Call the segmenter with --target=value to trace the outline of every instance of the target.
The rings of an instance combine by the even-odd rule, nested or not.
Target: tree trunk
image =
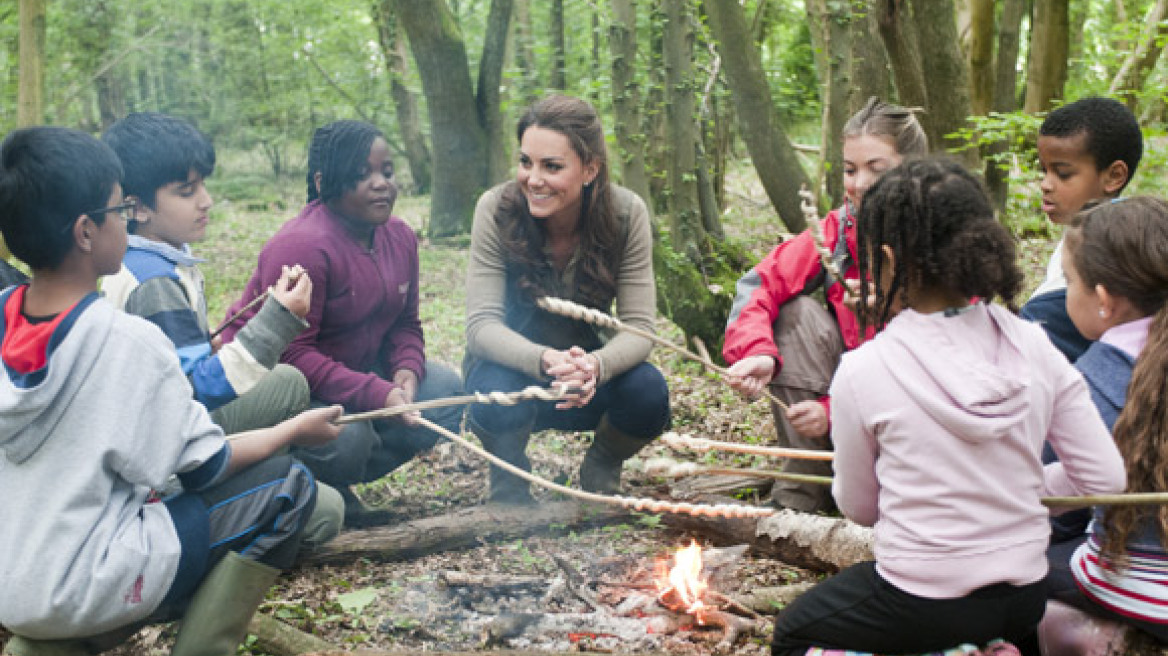
[[[405,83],[408,67],[404,37],[399,32],[394,8],[395,0],[375,0],[372,9],[373,18],[378,27],[379,42],[382,50],[390,80],[390,88],[395,108],[396,117],[410,171],[414,194],[428,194],[431,187],[431,155],[421,128],[421,122],[415,94],[409,90]]]
[[[875,15],[880,36],[888,56],[900,104],[910,107],[927,108],[928,100],[916,31],[912,26],[910,0],[872,0],[871,10]],[[930,125],[927,115],[922,115],[921,122],[933,146],[940,143],[929,129]]]
[[[974,114],[981,116],[987,115],[993,105],[994,65],[993,59],[994,45],[994,0],[971,0],[971,26],[969,60],[971,79],[971,107]]]
[[[968,127],[968,118],[971,113],[968,63],[959,48],[954,0],[912,0],[913,21],[916,31],[922,66],[927,62],[929,68],[927,120],[938,140],[931,143],[934,150],[944,148],[954,150],[964,148],[960,155],[968,166],[979,169],[979,153],[964,140],[945,136]]]
[[[533,507],[490,505],[467,508],[442,516],[421,519],[386,527],[344,532],[318,550],[303,557],[302,564],[313,565],[348,563],[360,558],[385,561],[408,559],[430,554],[476,546],[483,540],[515,539],[548,530],[553,526],[564,527],[603,523],[615,519],[628,517],[627,511],[613,506],[565,502],[545,502]]]
[[[1020,42],[1021,22],[1025,9],[1025,0],[1003,0],[998,32],[997,57],[996,56],[992,110],[999,113],[1010,113],[1016,111],[1018,106],[1017,79],[1017,64]],[[988,161],[986,168],[986,180],[988,189],[997,209],[1001,212],[1005,210],[1009,190],[1007,170],[992,161]],[[992,145],[987,150],[987,157],[1008,151],[1009,144],[1003,141]]]
[[[665,17],[663,49],[666,97],[666,118],[668,125],[671,164],[669,168],[669,214],[673,249],[698,265],[709,254],[708,239],[703,225],[697,173],[698,124],[693,83],[693,34],[690,28],[689,0],[671,0],[665,3]]]
[[[742,7],[736,2],[711,1],[705,4],[711,30],[714,36],[732,94],[740,128],[755,168],[770,200],[788,230],[799,233],[807,226],[800,208],[798,192],[800,187],[810,183],[799,162],[797,155],[782,127],[777,121],[759,51],[753,39]]]
[[[639,195],[652,207],[652,202],[644,158],[645,134],[640,130],[641,120],[640,109],[641,105],[640,90],[636,78],[637,47],[636,30],[636,0],[610,0],[612,14],[609,37],[612,65],[612,97],[617,157],[620,163],[621,181],[623,185]]]
[[[566,53],[564,15],[564,7],[563,0],[552,0],[550,7],[550,25],[552,49],[552,63],[550,81],[551,88],[562,91],[566,90]]]
[[[1069,0],[1036,0],[1032,25],[1024,112],[1031,114],[1047,111],[1051,108],[1055,99],[1061,98],[1067,74],[1069,41]]]
[[[535,59],[532,48],[533,34],[530,11],[530,0],[514,0],[515,19],[514,24],[514,50],[516,65],[519,75],[519,95],[525,105],[533,104],[539,98],[541,85],[538,66]]]
[[[44,70],[46,35],[46,0],[19,0],[19,60],[17,114],[17,126],[22,127],[41,124],[44,120]]]
[[[849,77],[851,86],[849,90],[847,111],[849,117],[857,112],[865,105],[869,98],[875,96],[887,101],[892,99],[892,83],[887,54],[883,45],[880,41],[875,13],[869,8],[867,0],[852,0],[851,5],[852,20],[849,24],[849,40],[851,44],[851,54],[849,60],[850,70]]]
[[[852,18],[850,4],[838,2],[829,3],[825,0],[809,0],[806,4],[808,16],[813,25],[818,25],[820,29],[813,29],[812,34],[819,42],[816,49],[821,60],[821,157],[815,190],[826,189],[830,204],[834,207],[842,203],[844,195],[843,182],[842,130],[850,114],[848,96],[851,86],[850,75],[849,29]]]
[[[485,130],[480,123],[463,39],[445,0],[411,0],[397,3],[397,14],[406,33],[421,76],[428,106],[434,162],[431,213],[428,233],[433,239],[467,233],[478,196],[486,186],[487,161]]]
[[[1164,19],[1168,11],[1168,0],[1157,0],[1149,10],[1145,23],[1144,32],[1146,36],[1124,62],[1120,70],[1111,83],[1108,94],[1122,96],[1129,109],[1134,112],[1137,106],[1140,92],[1147,77],[1155,67],[1168,39],[1168,22]]]
[[[500,90],[513,0],[492,0],[490,8],[479,70],[476,100],[480,124],[484,126],[486,136],[487,170],[487,187],[508,179],[511,165],[510,142],[501,107]]]

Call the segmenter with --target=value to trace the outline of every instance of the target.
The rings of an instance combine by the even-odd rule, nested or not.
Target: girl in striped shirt
[[[1168,212],[1168,201],[1147,196],[1105,203],[1083,211],[1065,236],[1066,254],[1062,262],[1068,283],[1066,306],[1079,332],[1094,342],[1076,364],[1088,382],[1092,397],[1115,439],[1127,466],[1128,492],[1160,492],[1168,490]],[[1130,625],[1154,636],[1161,644],[1168,641],[1168,506],[1123,506],[1095,507],[1087,536],[1050,547],[1049,606],[1039,631],[1045,654],[1093,654],[1122,653],[1123,634]]]

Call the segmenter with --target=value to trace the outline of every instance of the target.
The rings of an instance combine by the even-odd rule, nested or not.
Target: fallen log
[[[820,516],[788,510],[783,510],[772,516],[759,519],[745,518],[703,517],[676,514],[663,516],[664,523],[675,528],[699,533],[720,545],[748,544],[752,553],[779,560],[798,567],[818,572],[834,572],[858,562],[872,559],[872,530],[859,526],[845,519]],[[702,496],[701,502],[716,502],[707,496]]]
[[[780,586],[759,588],[741,594],[737,599],[740,603],[758,613],[765,615],[772,615],[815,586],[818,582],[809,581]]]
[[[397,525],[347,531],[314,552],[302,556],[299,566],[346,563],[361,558],[384,561],[409,559],[425,555],[475,546],[484,541],[512,539],[531,535],[556,528],[601,524],[628,517],[628,511],[619,507],[559,501],[531,505],[513,506],[492,504],[459,510],[446,515],[417,520]]]

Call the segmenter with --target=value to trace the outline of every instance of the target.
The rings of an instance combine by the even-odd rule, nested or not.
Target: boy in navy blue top
[[[1079,210],[1090,201],[1118,197],[1136,172],[1143,150],[1142,134],[1136,118],[1124,104],[1111,98],[1087,97],[1052,110],[1041,125],[1037,145],[1039,162],[1043,175],[1040,185],[1043,211],[1053,223],[1063,226],[1068,225]],[[1040,324],[1056,347],[1073,363],[1091,343],[1080,334],[1068,316],[1065,305],[1067,283],[1062,271],[1062,241],[1051,256],[1045,279],[1021,310],[1021,316]]]

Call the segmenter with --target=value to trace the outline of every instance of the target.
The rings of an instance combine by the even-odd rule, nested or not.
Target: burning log
[[[623,508],[570,502],[548,502],[535,506],[516,506],[488,505],[460,510],[446,515],[418,520],[397,525],[344,532],[325,546],[303,557],[300,563],[312,565],[346,563],[361,558],[380,560],[402,560],[429,554],[475,546],[486,540],[499,540],[519,538],[545,531],[553,525],[560,527],[601,524],[628,517]]]
[[[750,635],[761,633],[762,623],[748,619],[726,612],[714,609],[710,609],[702,613],[701,618],[704,625],[722,627],[724,632],[722,638],[715,646],[715,651],[719,653],[726,653],[730,652],[736,640],[743,634]]]

